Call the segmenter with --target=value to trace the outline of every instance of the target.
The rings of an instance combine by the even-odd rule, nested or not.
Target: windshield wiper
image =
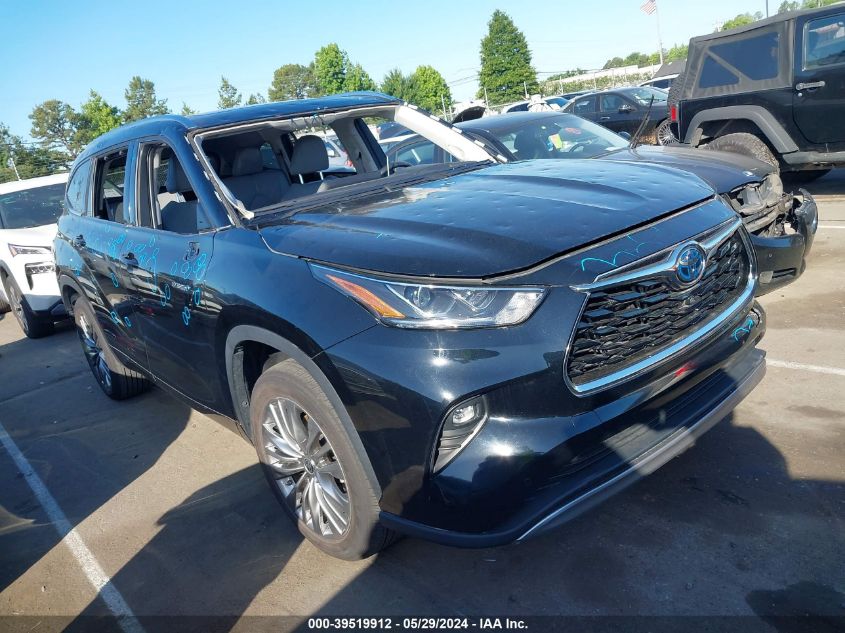
[[[642,121],[629,142],[629,148],[633,150],[638,144],[644,130],[650,117],[651,110],[654,103],[654,95],[650,99],[648,107]]]

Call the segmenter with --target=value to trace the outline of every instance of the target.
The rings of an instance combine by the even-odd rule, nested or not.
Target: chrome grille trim
[[[686,349],[697,344],[736,315],[739,310],[749,304],[754,295],[757,273],[756,259],[747,232],[742,227],[742,220],[738,217],[715,229],[668,248],[655,255],[646,258],[647,265],[640,261],[601,275],[591,284],[570,287],[574,290],[586,294],[579,321],[587,304],[592,291],[646,279],[667,278],[674,275],[675,264],[679,251],[694,241],[704,247],[708,257],[720,246],[738,232],[746,252],[748,263],[748,274],[745,288],[731,304],[715,317],[704,323],[682,338],[646,358],[621,368],[617,371],[577,385],[569,377],[569,365],[572,348],[578,332],[577,327],[573,328],[564,358],[563,373],[567,386],[578,395],[584,395],[607,388],[630,379],[670,359]]]

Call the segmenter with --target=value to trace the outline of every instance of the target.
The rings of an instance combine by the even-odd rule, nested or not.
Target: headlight
[[[782,181],[778,173],[773,173],[766,177],[760,187],[760,195],[767,206],[771,206],[777,204],[780,200],[784,191]]]
[[[51,255],[51,249],[48,247],[16,245],[9,244],[8,247],[13,257],[19,255]]]
[[[541,288],[467,287],[421,284],[388,281],[346,273],[318,265],[311,265],[312,272],[316,278],[354,299],[370,311],[382,322],[395,327],[437,329],[492,327],[514,325],[522,322],[530,316],[542,300],[546,290]]]

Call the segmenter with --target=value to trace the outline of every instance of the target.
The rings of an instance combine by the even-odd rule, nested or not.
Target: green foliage
[[[452,100],[450,90],[443,76],[432,66],[421,65],[411,74],[407,81],[409,96],[408,101],[431,112],[443,112],[443,104],[450,105]]]
[[[266,103],[266,98],[260,93],[253,93],[249,95],[245,105],[250,105],[261,104]]]
[[[39,104],[35,107],[29,117],[32,122],[31,136],[39,141],[43,148],[49,150],[59,150],[73,157],[79,154],[85,144],[79,130],[82,123],[81,115],[74,110],[70,105],[58,100],[52,99]]]
[[[778,13],[803,9],[817,8],[831,5],[842,0],[804,0],[799,2],[798,0],[784,0],[778,8]]]
[[[242,94],[229,82],[225,76],[221,76],[221,82],[218,91],[218,108],[222,110],[235,107],[240,106],[242,102]]]
[[[28,145],[18,136],[12,135],[7,127],[0,122],[0,183],[15,180],[19,177],[25,179],[52,174],[66,169],[70,160],[69,156],[57,151]]]
[[[285,64],[274,71],[273,79],[268,91],[268,97],[270,101],[278,101],[311,97],[319,95],[315,77],[314,62],[306,66],[299,64]]]
[[[349,65],[345,73],[344,88],[345,91],[371,91],[376,90],[377,86],[369,75],[360,64],[355,63]]]
[[[314,62],[314,73],[317,86],[321,94],[328,95],[343,92],[346,85],[346,76],[349,63],[348,55],[335,43],[331,43],[316,51]]]
[[[758,11],[753,14],[747,13],[739,14],[733,18],[723,23],[722,27],[718,30],[723,31],[748,25],[763,18],[762,13]]]
[[[410,94],[409,78],[404,75],[399,68],[389,70],[383,79],[380,88],[381,92],[409,102]]]
[[[81,105],[79,116],[77,134],[78,139],[84,146],[99,136],[121,125],[123,121],[120,111],[117,107],[111,105],[103,99],[101,95],[92,89],[89,94],[89,99]]]
[[[500,10],[495,10],[488,24],[488,32],[481,42],[480,54],[481,68],[479,74],[479,97],[484,97],[486,91],[490,104],[496,105],[524,99],[526,88],[529,94],[538,92],[536,72],[531,63],[531,54],[524,34],[518,30],[510,17]]]
[[[169,112],[166,99],[158,100],[155,91],[154,82],[135,75],[130,81],[125,93],[127,106],[123,114],[125,122],[130,122],[157,115],[165,114]]]
[[[685,60],[688,55],[688,44],[680,44],[672,47],[664,54],[665,61],[670,61]]]
[[[548,79],[544,81],[541,87],[542,94],[547,95],[551,95],[578,91],[583,90],[599,90],[635,84],[653,78],[651,73],[644,72],[642,73],[632,73],[623,78],[622,76],[592,78],[573,81],[569,81],[566,79]]]
[[[622,58],[617,56],[609,60],[604,64],[603,69],[619,68],[625,66],[625,60]]]
[[[784,0],[781,4],[778,9],[778,13],[783,13],[789,11],[794,11],[800,9],[802,3],[796,0]]]
[[[187,116],[197,114],[197,111],[188,106],[183,100],[183,102],[182,107],[179,113],[183,116]]]

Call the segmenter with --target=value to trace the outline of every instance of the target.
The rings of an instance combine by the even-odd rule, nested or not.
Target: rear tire
[[[28,338],[35,339],[50,335],[54,332],[54,321],[36,315],[30,307],[28,302],[21,292],[13,278],[4,276],[3,281],[5,292],[8,299],[8,304],[23,332]]]
[[[250,425],[253,440],[262,468],[275,495],[304,536],[321,550],[337,558],[355,560],[371,556],[391,544],[397,535],[379,523],[379,485],[366,472],[372,472],[368,457],[359,442],[355,442],[329,399],[308,371],[293,359],[287,359],[265,370],[257,380],[251,396]]]
[[[706,145],[707,149],[726,151],[746,155],[766,163],[779,170],[779,162],[767,144],[761,139],[755,135],[750,133],[732,133],[715,139]]]
[[[658,125],[655,130],[655,136],[657,144],[661,146],[668,146],[677,145],[679,142],[672,127],[672,121],[667,118]]]
[[[147,391],[150,387],[150,382],[142,374],[127,367],[118,359],[108,343],[89,302],[77,294],[71,301],[75,324],[86,359],[97,383],[106,395],[115,400],[123,400]]]

